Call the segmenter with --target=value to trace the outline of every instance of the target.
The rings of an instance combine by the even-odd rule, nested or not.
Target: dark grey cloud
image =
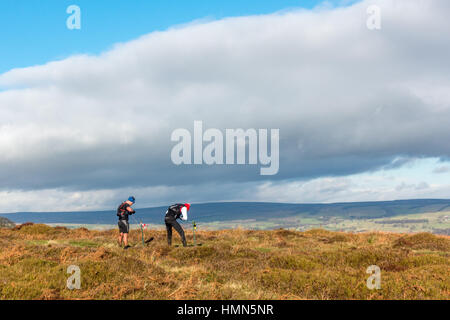
[[[435,168],[433,171],[433,173],[437,174],[441,174],[450,172],[450,167],[448,166],[442,166]]]

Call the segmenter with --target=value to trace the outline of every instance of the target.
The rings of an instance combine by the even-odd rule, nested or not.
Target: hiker
[[[117,211],[117,215],[119,218],[118,225],[120,234],[118,240],[119,246],[122,246],[122,239],[124,244],[124,249],[128,249],[130,247],[128,243],[129,224],[128,219],[129,215],[131,215],[135,213],[131,206],[135,203],[135,197],[131,196],[130,196],[127,201],[124,202],[118,207]]]
[[[185,236],[184,231],[180,224],[175,220],[180,219],[187,221],[187,213],[191,207],[189,203],[184,204],[175,204],[169,207],[166,213],[165,218],[165,222],[167,231],[167,235],[168,245],[171,246],[172,242],[172,227],[178,232],[182,240],[183,246],[186,247],[187,245]]]

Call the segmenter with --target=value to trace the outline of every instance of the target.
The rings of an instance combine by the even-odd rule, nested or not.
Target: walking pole
[[[192,222],[193,226],[193,236],[194,246],[196,246],[196,242],[195,231],[197,226],[196,225],[195,221]]]
[[[141,221],[140,226],[141,229],[142,243],[145,248],[144,232],[143,226]]]
[[[142,222],[140,222],[138,223],[136,219],[132,216],[131,216],[134,220],[135,222],[139,224],[141,231],[141,237],[143,246],[145,246],[145,243],[144,234]]]

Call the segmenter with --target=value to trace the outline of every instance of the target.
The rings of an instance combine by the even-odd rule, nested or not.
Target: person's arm
[[[181,208],[182,210],[182,206],[181,204],[177,204],[176,210],[175,213],[176,211],[175,219],[181,219],[182,213]]]
[[[134,211],[129,205],[127,208],[127,212],[128,211],[130,215],[135,213],[135,209]]]

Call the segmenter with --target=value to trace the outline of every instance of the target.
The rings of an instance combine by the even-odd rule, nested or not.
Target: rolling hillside
[[[442,234],[450,234],[450,200],[426,199],[422,200],[408,200],[377,202],[343,203],[327,204],[293,204],[271,203],[235,202],[194,204],[189,214],[189,221],[194,220],[207,229],[222,229],[240,226],[250,229],[268,229],[285,228],[301,230],[305,230],[317,227],[321,227],[331,230],[358,231],[381,230],[400,232],[416,231],[424,231]],[[116,224],[117,218],[114,210],[108,211],[78,212],[31,212],[6,214],[0,215],[18,223],[32,222],[54,225],[98,227],[103,226],[109,228]],[[156,226],[162,226],[166,206],[156,208],[138,208],[136,216],[130,221],[135,224],[137,220]]]

